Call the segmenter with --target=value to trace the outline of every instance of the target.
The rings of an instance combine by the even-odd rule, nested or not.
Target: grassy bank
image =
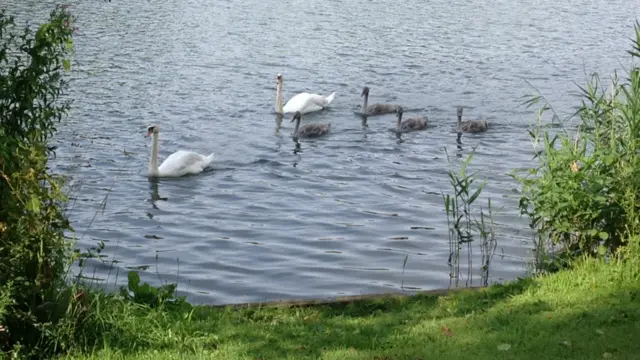
[[[402,297],[337,305],[324,305],[307,307],[223,309],[219,308],[182,306],[171,309],[153,309],[102,295],[93,298],[91,315],[96,325],[96,346],[70,352],[65,359],[213,359],[542,359],[635,359],[640,352],[640,267],[633,263],[607,264],[595,260],[581,261],[574,269],[473,292],[467,291],[443,297],[429,296]]]

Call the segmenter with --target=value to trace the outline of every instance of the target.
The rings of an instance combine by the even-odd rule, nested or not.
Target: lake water
[[[507,174],[514,168],[531,165],[532,148],[525,129],[536,116],[521,105],[521,96],[534,92],[533,85],[545,94],[561,114],[569,113],[579,102],[570,95],[592,70],[607,74],[629,61],[626,53],[640,1],[415,1],[254,0],[242,1],[203,0],[104,1],[71,1],[79,26],[70,92],[75,101],[70,117],[60,125],[55,170],[69,174],[74,189],[71,216],[82,250],[104,241],[103,259],[90,261],[83,272],[108,288],[125,283],[127,269],[140,268],[144,282],[179,282],[179,292],[195,303],[232,303],[449,287],[447,220],[440,192],[450,192],[446,148],[455,163],[477,146],[472,166],[489,182],[477,206],[492,198],[498,244],[488,282],[502,281],[524,275],[533,244],[527,221],[518,214],[516,184]],[[301,90],[337,95],[330,109],[303,117],[303,122],[332,122],[332,133],[322,139],[293,141],[289,114],[277,132],[274,111],[276,73],[285,75],[285,101]],[[181,148],[217,155],[212,170],[196,176],[151,182],[145,177],[151,145],[144,132],[151,123],[160,125],[160,159]],[[430,117],[430,129],[398,138],[390,130],[396,124],[394,115],[369,118],[365,127],[355,112],[362,100],[360,93],[365,84],[371,88],[370,102],[396,102]],[[490,131],[481,135],[465,135],[459,147],[453,129],[456,105],[466,106],[466,118],[485,117],[490,123]],[[7,10],[21,19],[43,19],[52,8],[53,2],[8,0]],[[474,285],[479,281],[479,245],[474,245]]]

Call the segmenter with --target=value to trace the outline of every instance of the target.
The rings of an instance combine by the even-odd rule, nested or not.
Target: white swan
[[[164,160],[160,166],[158,166],[158,146],[159,126],[153,125],[148,128],[147,137],[153,135],[152,151],[151,158],[148,167],[148,177],[179,177],[188,174],[197,174],[201,172],[213,161],[214,153],[206,156],[190,151],[179,150],[173,153]]]
[[[276,112],[282,114],[299,112],[303,114],[321,110],[329,106],[334,99],[335,95],[335,92],[326,97],[316,94],[304,92],[297,94],[287,102],[284,106],[282,105],[283,101],[283,79],[282,74],[277,74],[276,93]]]

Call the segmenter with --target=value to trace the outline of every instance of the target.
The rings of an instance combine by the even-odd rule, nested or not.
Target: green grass
[[[305,307],[226,309],[188,306],[171,310],[154,310],[103,295],[93,299],[89,331],[98,337],[97,343],[61,357],[71,359],[285,359],[446,359],[637,359],[640,355],[640,266],[629,263],[608,265],[592,260],[580,262],[574,269],[542,277],[523,280],[474,292],[466,291],[443,297],[429,296],[399,297],[346,304]]]

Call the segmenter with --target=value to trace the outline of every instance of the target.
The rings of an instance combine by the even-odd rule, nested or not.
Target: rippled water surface
[[[71,2],[79,23],[70,94],[75,100],[72,115],[59,127],[56,170],[70,174],[75,190],[71,217],[83,249],[104,240],[103,261],[91,261],[84,274],[110,286],[124,284],[127,268],[142,268],[145,282],[178,281],[180,293],[195,302],[226,303],[436,288],[449,286],[447,221],[440,191],[450,192],[446,148],[454,162],[478,146],[472,167],[489,181],[479,205],[492,198],[499,244],[490,275],[490,282],[522,276],[531,253],[531,234],[517,210],[516,185],[507,174],[511,169],[531,164],[532,149],[525,130],[534,116],[520,105],[520,96],[534,92],[531,84],[543,92],[560,112],[568,113],[578,102],[569,95],[593,71],[608,73],[628,62],[626,53],[640,1],[509,1],[398,1],[274,0],[102,1]],[[332,134],[320,139],[292,141],[289,115],[278,132],[274,112],[276,73],[285,75],[285,100],[299,92],[338,93],[330,109],[303,117],[305,122],[332,122]],[[189,177],[151,182],[145,177],[151,142],[143,136],[152,122],[160,126],[160,160],[179,148],[217,153],[212,171]],[[396,102],[430,117],[430,129],[398,138],[393,134],[394,115],[369,118],[364,126],[356,114],[363,85],[371,87],[371,101]],[[485,134],[464,136],[459,146],[453,131],[456,105],[466,105],[465,116],[488,118],[491,130]],[[44,19],[53,2],[8,0],[8,10],[22,19]],[[478,269],[480,249],[474,244],[474,267]]]

